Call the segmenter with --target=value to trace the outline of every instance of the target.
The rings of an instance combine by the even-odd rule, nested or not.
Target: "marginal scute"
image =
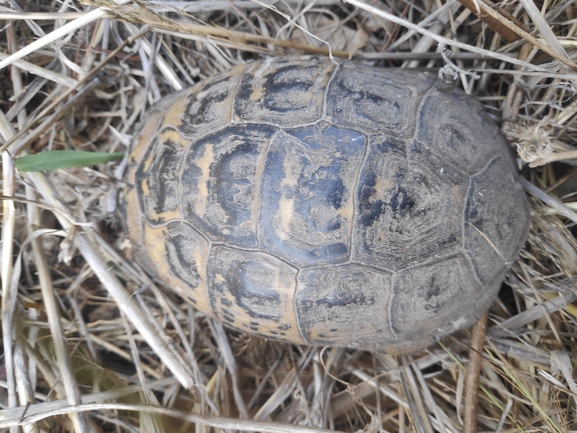
[[[529,210],[520,185],[514,181],[512,161],[508,158],[499,157],[492,160],[483,171],[471,178],[466,205],[464,226],[465,240],[465,249],[473,264],[477,276],[483,284],[488,284],[499,270],[507,267],[516,256],[528,230]],[[516,193],[502,194],[495,193],[499,191],[511,191]]]
[[[158,131],[163,128],[162,123],[164,121],[167,105],[178,99],[178,94],[167,97],[168,98],[162,100],[148,111],[146,121],[140,124],[134,136],[130,151],[125,178],[126,183],[133,186],[135,181],[136,170],[145,154],[149,154],[149,149],[153,142],[157,140]]]
[[[418,340],[429,343],[437,330],[460,317],[463,311],[470,310],[483,293],[483,287],[477,282],[469,277],[469,270],[468,263],[460,254],[451,258],[441,258],[436,261],[402,271],[395,275],[393,284],[392,297],[389,312],[391,319],[392,329],[399,338],[406,339],[414,342]],[[473,323],[465,323],[463,328]]]
[[[279,338],[302,343],[295,317],[293,302],[297,270],[286,263],[268,254],[259,252],[249,252],[223,246],[214,246],[210,254],[208,272],[209,283],[211,287],[210,298],[212,309],[218,318],[240,329],[248,329],[270,338]],[[248,327],[251,322],[255,325]]]
[[[489,308],[497,296],[501,288],[501,284],[508,270],[507,268],[502,268],[493,274],[493,279],[486,284],[480,285],[478,290],[472,295],[472,301],[467,306],[460,309],[455,309],[452,316],[448,317],[431,335],[433,341],[437,341],[446,336],[460,329],[468,328],[478,321]],[[477,283],[473,282],[469,273],[474,272],[469,262],[469,268],[467,271],[467,280],[469,283],[469,287],[475,287]]]
[[[389,273],[379,271],[354,263],[343,265],[304,270],[299,273],[297,291],[295,295],[296,314],[304,337],[309,344],[334,345],[343,345],[371,350],[376,341],[394,340],[395,336],[391,333],[388,314],[391,286],[391,277]]]
[[[206,82],[202,88],[195,87],[188,92],[175,104],[169,110],[170,118],[174,118],[174,123],[180,120],[178,127],[181,132],[188,137],[196,137],[213,131],[229,122],[232,116],[233,97],[239,84],[246,65],[240,65],[227,72],[216,76]]]
[[[140,259],[146,271],[155,273],[155,277],[186,299],[193,303],[196,308],[207,313],[211,311],[208,299],[208,293],[206,273],[206,265],[209,249],[208,242],[185,221],[173,221],[164,226],[154,228],[144,223],[143,236],[143,243],[138,252]]]
[[[350,250],[350,233],[354,210],[354,187],[365,151],[366,138],[361,134],[321,122],[312,126],[288,130],[275,136],[268,150],[260,187],[259,236],[261,247],[303,267],[326,263],[337,263],[347,260]]]
[[[188,223],[180,222],[170,222],[166,227],[167,233],[166,232],[165,248],[167,253],[169,266],[173,274],[182,280],[187,282],[191,287],[195,288],[204,283],[202,275],[203,274],[204,262],[203,256],[206,252],[206,243],[203,238],[194,231]]]
[[[334,66],[327,58],[320,67],[318,60],[300,61],[276,61],[274,70],[268,62],[252,64],[244,75],[235,99],[234,115],[237,121],[265,122],[280,126],[293,126],[303,123],[309,123],[317,120],[321,117],[325,89]]]
[[[181,195],[182,211],[186,220],[192,222],[210,236],[212,240],[224,242],[234,242],[243,247],[257,247],[256,233],[257,209],[259,198],[257,187],[259,174],[268,143],[278,130],[266,125],[236,125],[230,126],[194,142],[185,156],[184,167],[182,175],[182,190]]]
[[[492,156],[502,153],[508,145],[500,134],[496,125],[480,114],[481,108],[480,104],[471,98],[466,97],[457,92],[451,92],[445,89],[434,89],[424,99],[418,114],[416,140],[426,146],[430,146],[432,152],[439,155],[467,176],[471,175],[482,168]]]
[[[414,127],[416,109],[420,98],[432,84],[422,76],[420,80],[414,80],[411,85],[406,78],[377,69],[352,63],[340,65],[327,90],[327,115],[337,124],[363,131],[372,132],[381,132],[385,131],[392,136],[406,137],[412,134]]]
[[[143,225],[144,223],[140,209],[138,193],[132,185],[128,185],[119,192],[118,201],[118,208],[121,215],[124,229],[127,233],[128,238],[133,246],[133,250],[137,251],[143,249]],[[137,259],[141,265],[147,260],[147,254],[136,252]],[[151,268],[151,274],[156,274],[155,270]]]
[[[178,206],[179,185],[180,181],[179,170],[184,152],[189,143],[179,132],[173,129],[166,129],[156,137],[149,147],[138,167],[135,176],[135,185],[138,191],[142,211],[149,222],[157,224],[180,217]]]

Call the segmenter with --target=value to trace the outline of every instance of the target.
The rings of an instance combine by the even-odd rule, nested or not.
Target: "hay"
[[[357,0],[273,1],[95,1],[90,3],[33,1],[20,5],[10,0],[0,5],[0,135],[3,183],[2,246],[2,318],[4,366],[0,370],[0,430],[33,432],[144,431],[148,432],[233,431],[314,432],[324,431],[453,432],[493,431],[558,432],[577,431],[577,289],[577,243],[575,239],[577,171],[573,168],[576,152],[577,10],[570,0],[502,2],[479,0],[361,2]],[[114,215],[115,190],[122,167],[117,164],[26,174],[14,169],[14,157],[51,149],[73,149],[106,152],[124,151],[143,112],[162,97],[246,60],[291,54],[315,54],[354,58],[384,67],[406,67],[437,72],[447,64],[467,93],[477,96],[517,149],[532,204],[532,231],[521,256],[511,267],[506,288],[489,313],[486,332],[479,326],[418,354],[400,357],[334,348],[297,347],[230,332],[151,280],[125,257],[130,251]],[[471,332],[476,334],[471,343],[479,355],[469,356]],[[477,399],[470,391],[479,385]]]

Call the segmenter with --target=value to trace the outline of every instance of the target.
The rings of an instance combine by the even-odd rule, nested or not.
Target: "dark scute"
[[[178,172],[183,152],[181,145],[170,141],[160,141],[160,138],[156,138],[145,154],[135,174],[136,185],[138,189],[138,196],[143,210],[149,221],[157,224],[163,222],[165,218],[159,217],[156,218],[151,215],[151,211],[158,215],[168,212],[174,212],[178,206]],[[144,171],[144,165],[152,153],[154,158],[148,170]],[[141,188],[143,181],[147,185],[150,195],[146,195]]]
[[[257,183],[257,175],[258,163],[270,140],[277,130],[269,125],[232,125],[193,143],[187,152],[183,169],[181,198],[185,219],[192,221],[216,241],[231,242],[244,247],[254,247],[258,246],[253,224],[257,217],[253,212]],[[210,166],[210,174],[207,182],[208,196],[204,215],[199,215],[194,209],[200,197],[199,184],[202,180],[202,171],[197,164],[211,145],[213,149],[214,161]]]
[[[422,333],[432,333],[437,329],[448,325],[451,319],[455,320],[469,310],[482,292],[479,285],[469,277],[469,267],[462,256],[452,256],[438,261],[402,271],[395,275],[394,279],[391,312],[391,322],[394,332],[405,337]]]
[[[357,65],[343,63],[333,78],[327,90],[327,114],[335,123],[368,132],[387,132],[393,136],[409,137],[412,132],[419,99],[432,84],[422,77],[407,71],[406,75],[412,78],[401,77],[391,71]]]
[[[213,78],[201,89],[196,93],[189,96],[186,111],[183,113],[182,124],[179,129],[188,136],[198,135],[210,132],[229,121],[231,113],[233,96],[240,78],[241,74],[233,71],[228,71],[227,73],[218,75]]]
[[[495,274],[506,267],[516,255],[528,233],[529,211],[528,206],[521,188],[514,179],[513,161],[509,155],[493,159],[478,175],[471,178],[465,211],[464,231],[465,235],[465,249],[472,262],[478,277],[483,284],[491,282]]]
[[[264,248],[269,248],[279,256],[303,266],[310,266],[321,263],[337,263],[347,259],[350,246],[350,219],[353,215],[354,189],[365,151],[366,137],[359,133],[320,122],[316,125],[287,130],[277,135],[270,146],[265,163],[261,185],[259,240]]]
[[[279,95],[276,97],[265,98],[263,102],[264,107],[268,110],[283,113],[294,111],[295,107],[293,104],[286,104],[287,98],[283,98],[283,95],[298,94],[304,94],[309,93],[313,83],[302,80],[295,79],[289,80],[283,79],[282,72],[272,76],[267,82],[265,86],[268,94]]]
[[[243,120],[269,122],[279,126],[292,126],[303,123],[308,123],[318,120],[322,114],[322,105],[325,89],[334,65],[329,61],[321,61],[313,59],[309,59],[299,62],[290,62],[274,61],[274,67],[270,64],[266,67],[256,64],[250,67],[244,75],[236,94],[234,109],[235,117]]]
[[[371,143],[365,165],[360,175],[358,190],[357,215],[354,228],[356,241],[353,247],[353,260],[368,264],[380,269],[398,270],[430,259],[432,255],[447,254],[458,251],[461,247],[462,217],[467,180],[463,175],[455,175],[449,170],[443,171],[420,160],[420,153],[415,153],[412,145],[407,148],[382,136],[371,136]]]
[[[187,223],[181,222],[170,222],[166,228],[166,235],[165,246],[168,257],[168,262],[172,273],[191,287],[196,288],[201,282],[201,278],[198,271],[200,264],[196,263],[190,251],[192,243],[204,242],[202,238]]]
[[[483,168],[492,157],[506,152],[507,144],[494,122],[488,121],[486,115],[481,114],[482,110],[479,102],[467,96],[460,89],[434,88],[424,99],[418,114],[416,140],[429,148],[436,157],[441,159],[468,177]]]
[[[388,320],[388,305],[390,297],[390,274],[361,266],[357,264],[347,264],[300,271],[295,303],[300,328],[309,343],[318,344],[338,344],[346,341],[345,345],[359,347],[378,340],[395,339],[390,332]]]
[[[258,333],[264,336],[283,335],[283,330],[289,335],[292,341],[302,341],[296,323],[294,315],[293,296],[295,291],[297,270],[282,260],[262,252],[248,251],[224,245],[214,245],[211,249],[207,263],[207,275],[210,305],[218,318],[223,315],[222,311],[226,309],[236,322],[238,327],[246,328],[250,322],[258,323]]]
[[[228,77],[224,77],[218,80],[214,80],[201,90],[207,94],[201,99],[195,96],[195,97],[190,98],[184,117],[185,121],[188,125],[195,125],[208,123],[214,120],[215,114],[213,111],[214,106],[225,101],[231,97],[230,89],[228,85],[230,78]],[[222,86],[222,82],[226,84],[226,86]]]
[[[257,319],[267,319],[279,322],[281,318],[281,314],[279,310],[280,302],[280,297],[278,293],[273,290],[270,285],[269,275],[259,262],[252,260],[247,261],[240,259],[231,261],[228,268],[219,270],[225,275],[223,275],[226,282],[219,282],[213,278],[213,288],[216,293],[223,293],[230,292],[235,299],[236,303],[235,308],[241,308],[247,312],[250,317]]]
[[[128,212],[126,198],[126,194],[131,192],[134,187],[133,185],[126,185],[124,190],[119,190],[116,201],[116,208],[121,217],[120,222],[122,225],[123,231],[125,232],[129,230],[128,223],[129,223],[128,218]],[[135,222],[130,222],[131,224]]]

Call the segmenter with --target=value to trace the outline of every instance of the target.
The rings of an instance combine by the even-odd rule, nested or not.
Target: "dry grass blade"
[[[573,71],[577,70],[577,65],[572,61],[568,57],[558,42],[554,43],[556,47],[559,47],[560,51],[555,50],[551,47],[542,43],[536,38],[526,31],[504,17],[487,5],[482,1],[480,0],[475,3],[475,8],[478,9],[479,13],[487,16],[505,28],[521,37],[536,47],[542,50],[573,70]],[[527,6],[530,2],[528,1],[523,3]],[[550,32],[546,31],[545,34],[550,35]],[[539,23],[544,23],[540,19]]]
[[[16,406],[16,392],[14,379],[12,342],[14,326],[14,316],[17,294],[17,285],[12,282],[13,270],[14,236],[15,222],[15,209],[13,201],[8,198],[13,197],[15,192],[14,159],[8,152],[4,152],[2,156],[3,188],[3,195],[9,199],[3,200],[2,241],[2,265],[1,269],[2,283],[2,326],[5,331],[3,333],[5,355],[10,357],[6,362],[6,371],[8,387],[8,402],[10,408]],[[1,131],[4,136],[10,133],[8,127]],[[3,119],[2,125],[7,126],[7,122]]]
[[[181,411],[173,410],[162,407],[149,406],[143,405],[132,405],[116,403],[94,403],[90,404],[81,404],[74,406],[66,406],[48,411],[38,415],[26,416],[21,414],[19,418],[15,418],[0,420],[0,428],[4,428],[17,425],[35,423],[41,421],[42,419],[60,414],[77,413],[100,410],[118,410],[148,412],[172,417],[190,422],[222,429],[229,429],[235,431],[248,431],[274,433],[327,433],[332,432],[339,433],[339,430],[331,430],[287,424],[253,421],[193,414]]]
[[[2,153],[2,360],[0,371],[0,430],[29,433],[91,431],[216,432],[220,431],[461,433],[466,431],[517,432],[577,432],[577,293],[575,289],[577,262],[577,117],[576,113],[577,6],[570,0],[508,2],[504,0],[314,0],[219,0],[211,1],[149,0],[88,0],[81,2],[5,1],[0,7],[0,149]],[[530,238],[511,268],[497,301],[491,306],[484,340],[462,331],[425,350],[403,357],[349,349],[294,346],[232,331],[187,302],[179,289],[158,284],[152,269],[140,269],[117,212],[117,193],[128,161],[54,170],[44,174],[19,172],[12,163],[20,154],[59,150],[111,153],[127,151],[144,113],[162,97],[254,59],[307,55],[327,56],[331,54],[383,68],[414,68],[436,77],[442,68],[454,70],[462,81],[452,84],[477,97],[514,146],[532,209]],[[460,131],[444,131],[455,141]],[[490,242],[492,237],[467,227]]]
[[[527,69],[540,72],[547,72],[546,69],[502,55],[498,53],[478,48],[453,40],[439,36],[424,29],[414,25],[408,21],[399,18],[393,15],[380,10],[357,0],[344,0],[346,2],[393,22],[413,30],[434,40],[440,44],[443,44],[485,55],[499,60],[527,68]],[[532,37],[523,32],[523,35],[534,41],[541,48],[542,45]],[[569,65],[573,68],[573,64],[569,61]],[[543,51],[550,52],[546,47]],[[565,58],[562,62],[568,62]],[[521,32],[518,28],[517,30]]]
[[[290,41],[235,31],[223,28],[211,26],[194,24],[181,20],[170,20],[154,13],[143,4],[139,4],[139,8],[131,8],[124,6],[118,6],[112,3],[108,3],[104,1],[94,1],[95,4],[103,4],[110,8],[117,17],[129,21],[136,21],[147,24],[155,28],[178,32],[183,34],[187,33],[218,38],[222,38],[228,41],[233,41],[246,43],[269,44],[273,46],[289,48],[308,54],[318,54],[331,55],[342,58],[350,58],[351,54],[338,50],[332,50],[322,47],[316,47],[294,41]]]
[[[63,75],[54,71],[51,71],[29,62],[22,60],[16,60],[11,63],[13,64],[23,71],[45,78],[57,83],[64,85],[68,87],[74,87],[78,82],[74,79]],[[3,53],[0,53],[0,60],[5,60],[9,58],[9,56]]]
[[[84,17],[86,15],[83,13],[47,13],[15,12],[11,12],[7,11],[5,12],[0,12],[0,20],[65,20],[72,20]]]
[[[522,183],[526,190],[532,194],[532,195],[550,206],[554,209],[560,214],[576,223],[577,223],[577,214],[566,207],[560,202],[542,191],[537,187],[525,180],[522,180]]]
[[[556,52],[557,56],[552,56],[559,60],[558,56],[566,59],[570,62],[565,63],[568,66],[575,70],[576,70],[576,64],[570,61],[570,58],[560,42],[554,34],[545,18],[541,14],[534,2],[527,0],[520,0],[520,2],[528,13],[532,20],[535,24],[537,29],[545,41],[549,49]],[[552,55],[549,50],[545,52]]]
[[[2,236],[3,244],[2,271],[3,287],[2,318],[4,346],[12,361],[14,354],[19,353],[18,342],[22,337],[16,332],[19,327],[16,323],[17,309],[16,301],[17,285],[13,277],[20,277],[20,256],[17,260],[16,265],[12,270],[12,253],[14,233],[14,202],[10,200],[4,200],[4,216]],[[48,273],[43,249],[36,237],[31,242],[33,246],[43,300],[46,310],[59,371],[64,387],[64,395],[69,404],[79,404],[79,393],[76,381],[70,371],[70,357],[63,335],[58,310],[56,306]],[[27,374],[21,369],[19,377],[12,368],[12,362],[7,362],[7,370],[9,387],[10,407],[16,407],[16,395],[13,380],[18,379],[19,394],[21,404],[29,404],[30,400],[26,399],[30,386],[26,386],[28,381]],[[15,173],[14,160],[9,151],[13,149],[9,148],[3,153],[4,196],[9,198],[14,196],[14,181]],[[70,414],[75,433],[85,433],[89,431],[83,414]],[[2,120],[0,133],[5,141],[9,141],[13,133],[6,123],[3,113],[0,112]],[[13,70],[15,87],[21,89],[21,82],[18,76],[19,70]],[[37,208],[31,211],[32,223],[37,225],[39,221]],[[19,120],[22,127],[23,121],[23,115]],[[10,256],[5,255],[8,246],[9,252]],[[8,282],[9,286],[3,284]]]
[[[25,134],[36,122],[30,122],[17,133],[10,137],[5,139],[6,143],[0,147],[2,152],[14,143],[19,142],[14,147],[12,154],[16,155],[24,148],[28,145],[58,119],[58,117],[75,105],[82,96],[82,93],[89,91],[100,82],[96,79],[93,79],[99,70],[111,59],[127,45],[138,39],[144,33],[142,32],[126,40],[104,60],[101,64],[80,80],[49,105],[42,112],[38,114],[38,118],[44,121],[26,137]],[[44,119],[43,118],[62,101],[66,102],[51,116]],[[72,99],[66,100],[72,93],[80,88],[80,90]]]
[[[38,50],[80,28],[106,16],[107,12],[102,9],[96,9],[69,23],[62,27],[58,30],[35,41],[16,53],[1,61],[0,62],[0,70],[11,64],[15,61],[35,52]]]

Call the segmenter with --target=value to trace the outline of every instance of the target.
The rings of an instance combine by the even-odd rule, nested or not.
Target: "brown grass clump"
[[[379,432],[577,432],[577,312],[576,169],[577,9],[573,1],[401,0],[172,1],[108,0],[52,2],[11,0],[0,4],[0,145],[2,152],[2,365],[0,369],[0,431],[51,432],[183,432],[234,431],[309,432],[333,430]],[[489,313],[486,332],[481,326],[415,355],[399,357],[337,348],[297,347],[229,332],[150,280],[121,255],[128,247],[113,211],[120,167],[116,164],[24,174],[14,168],[14,158],[51,149],[70,149],[109,152],[125,151],[144,111],[161,97],[249,59],[287,55],[313,54],[352,57],[384,67],[418,68],[435,72],[448,64],[467,93],[478,96],[517,149],[532,204],[533,221],[529,241],[511,270],[506,288]],[[479,386],[477,400],[469,391]]]

